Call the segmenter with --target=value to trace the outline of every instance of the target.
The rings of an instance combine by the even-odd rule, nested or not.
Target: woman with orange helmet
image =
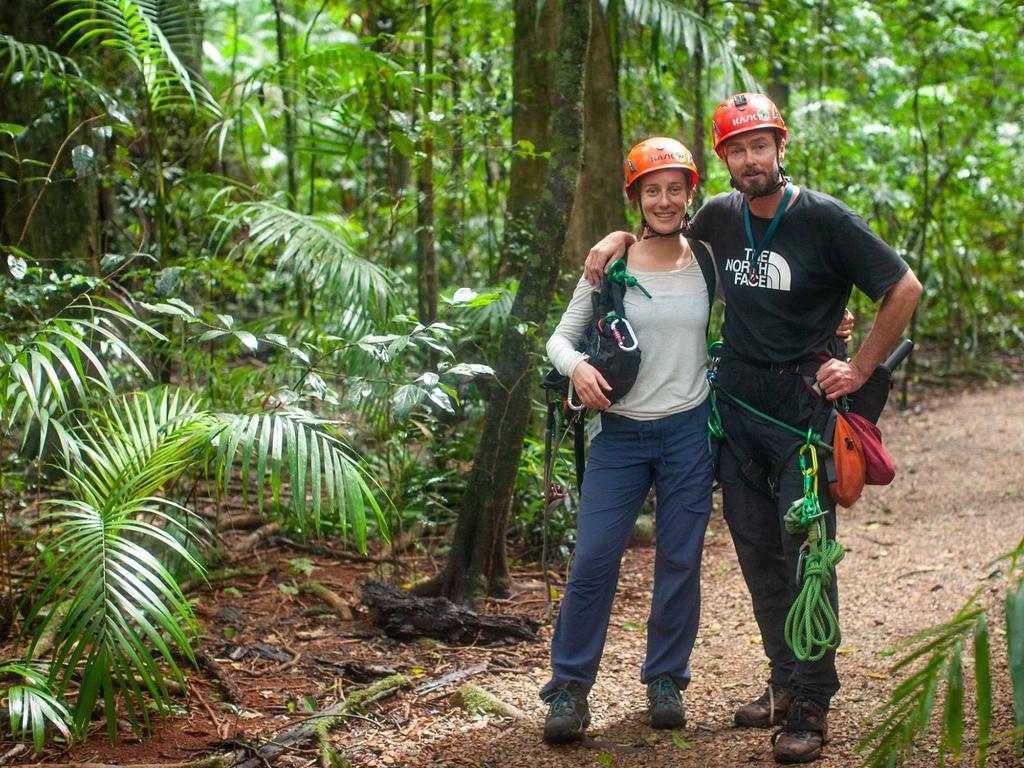
[[[614,393],[599,369],[576,347],[593,320],[592,288],[583,277],[546,348],[555,369],[571,379],[574,392],[595,414],[588,429],[592,439],[580,496],[575,557],[552,641],[552,676],[540,693],[549,708],[543,732],[546,742],[563,742],[581,738],[589,722],[588,694],[597,674],[617,583],[620,560],[639,511],[653,485],[657,494],[655,584],[648,624],[647,653],[639,678],[647,685],[650,722],[654,728],[681,728],[685,723],[681,692],[690,681],[689,657],[695,641],[700,609],[700,562],[704,535],[711,508],[712,468],[706,438],[706,422],[709,414],[705,343],[710,304],[715,292],[715,271],[706,245],[685,237],[689,206],[699,177],[690,150],[674,139],[656,136],[634,146],[625,160],[625,192],[642,217],[638,241],[615,271],[627,287],[621,304],[642,356],[635,382],[625,394]]]

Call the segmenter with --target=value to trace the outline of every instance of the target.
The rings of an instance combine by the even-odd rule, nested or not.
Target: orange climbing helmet
[[[753,130],[772,129],[779,131],[782,142],[787,138],[787,130],[780,112],[774,103],[765,94],[746,92],[733,95],[719,104],[712,117],[711,125],[713,146],[720,158],[724,159],[724,150],[723,143],[730,137]]]
[[[625,191],[630,200],[634,200],[633,185],[641,176],[656,170],[674,168],[689,171],[691,192],[696,188],[698,180],[698,172],[691,153],[683,144],[674,139],[666,137],[652,137],[638,143],[629,151],[625,163]]]

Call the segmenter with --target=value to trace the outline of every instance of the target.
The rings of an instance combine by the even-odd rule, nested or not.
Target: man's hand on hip
[[[870,372],[863,372],[854,361],[848,362],[834,358],[824,363],[817,372],[816,379],[819,386],[829,400],[834,400],[857,391],[867,379]]]

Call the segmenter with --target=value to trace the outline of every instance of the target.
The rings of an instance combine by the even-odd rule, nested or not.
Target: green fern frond
[[[81,71],[76,63],[47,47],[42,45],[24,43],[6,34],[0,34],[0,66],[7,59],[7,63],[0,75],[0,80],[8,80],[16,71],[26,75],[38,71],[62,77],[70,76],[81,77]]]
[[[339,436],[329,429],[330,423],[305,411],[293,410],[245,415],[217,414],[225,428],[217,438],[217,452],[214,459],[215,475],[221,488],[225,490],[237,467],[247,501],[250,484],[250,473],[255,462],[256,505],[262,512],[266,505],[264,486],[269,482],[272,498],[286,520],[303,533],[311,529],[318,535],[326,519],[352,535],[359,550],[365,552],[367,537],[367,505],[375,515],[382,538],[387,539],[386,518],[370,487],[366,472]],[[287,505],[281,505],[281,496],[285,471],[288,476],[291,497]]]
[[[245,232],[245,239],[235,247],[251,259],[269,257],[275,260],[278,271],[302,278],[322,303],[343,308],[348,312],[359,311],[371,316],[382,316],[394,298],[396,279],[390,271],[363,258],[356,251],[357,230],[348,220],[335,216],[302,214],[270,201],[237,203],[225,212],[214,238],[223,243],[234,232]]]
[[[8,703],[11,735],[16,739],[30,733],[36,753],[42,752],[44,746],[47,726],[55,729],[69,742],[73,736],[67,725],[71,720],[71,715],[65,707],[54,695],[45,676],[32,666],[18,662],[7,662],[0,665],[0,675],[13,675],[23,678],[23,683],[9,686],[3,693]]]
[[[72,41],[72,50],[78,50],[93,44],[118,51],[141,77],[146,90],[148,105],[154,113],[175,109],[199,109],[219,116],[219,106],[214,98],[181,61],[178,51],[161,26],[162,10],[170,3],[142,0],[56,0],[54,7],[70,7],[57,22],[67,28],[59,42]],[[171,14],[170,18],[177,22],[179,14]],[[180,26],[173,24],[174,33],[179,33]]]
[[[635,24],[650,30],[652,42],[651,56],[656,59],[659,54],[659,43],[672,48],[683,47],[691,56],[699,50],[706,62],[716,62],[721,67],[724,82],[730,85],[737,80],[747,89],[756,89],[756,81],[733,50],[728,37],[721,28],[695,11],[681,6],[671,0],[621,0],[626,18]],[[608,0],[602,0],[602,9],[607,9]]]

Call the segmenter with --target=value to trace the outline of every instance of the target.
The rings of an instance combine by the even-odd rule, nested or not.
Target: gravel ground
[[[869,488],[853,509],[840,511],[839,538],[848,551],[839,567],[843,636],[838,663],[842,685],[830,715],[831,741],[817,767],[857,766],[856,743],[865,731],[864,721],[895,685],[888,671],[893,659],[883,652],[931,624],[947,620],[979,588],[983,603],[998,604],[1007,586],[993,557],[1011,548],[1024,534],[1024,503],[1020,470],[1024,463],[1024,385],[937,399],[904,415],[891,410],[880,426],[899,473],[890,488]],[[593,721],[585,744],[554,748],[543,745],[539,733],[545,711],[536,694],[547,677],[546,658],[551,628],[544,628],[543,643],[517,647],[518,669],[477,680],[481,685],[527,713],[518,722],[468,714],[435,699],[434,710],[417,717],[408,704],[401,728],[372,727],[339,735],[339,746],[352,765],[453,766],[737,766],[773,764],[766,731],[733,728],[732,710],[762,692],[767,669],[748,598],[721,513],[717,510],[709,531],[703,568],[704,607],[698,643],[692,661],[694,679],[685,696],[689,725],[674,735],[652,731],[646,723],[644,690],[637,678],[644,648],[643,628],[649,604],[652,549],[631,550],[626,556],[600,674],[590,698]],[[1009,699],[1001,611],[993,611],[994,668],[997,680],[997,720],[1007,725]],[[937,766],[938,755],[924,743],[908,765]],[[462,652],[460,662],[466,666],[488,659],[483,650]],[[536,601],[539,583],[523,582],[520,599]],[[1009,756],[989,760],[989,766],[1019,765]]]

